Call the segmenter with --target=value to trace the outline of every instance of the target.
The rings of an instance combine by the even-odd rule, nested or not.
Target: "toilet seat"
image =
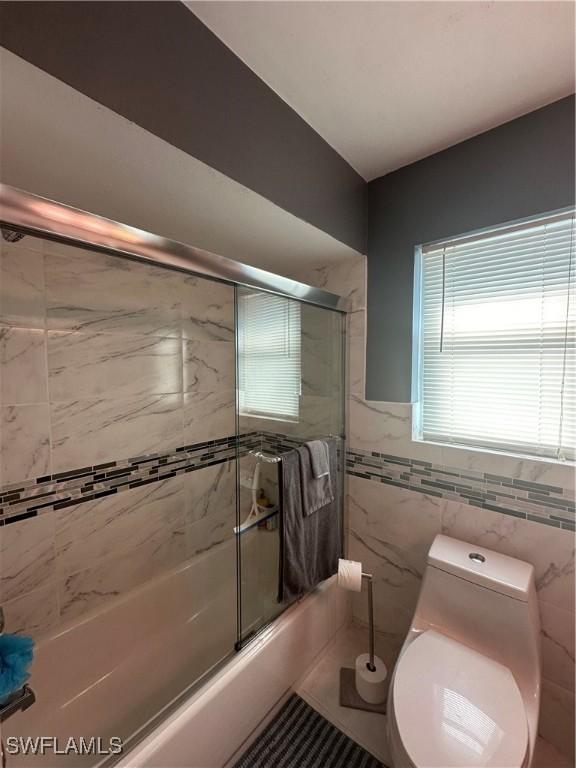
[[[510,669],[434,630],[428,630],[411,642],[401,656],[395,672],[392,695],[395,724],[407,757],[417,768],[521,768],[528,748],[528,726],[522,697]]]

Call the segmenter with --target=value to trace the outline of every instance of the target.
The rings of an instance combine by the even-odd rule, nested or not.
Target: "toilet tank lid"
[[[438,533],[428,553],[428,564],[458,577],[521,601],[527,601],[534,584],[534,567],[530,564],[476,545],[472,545]]]

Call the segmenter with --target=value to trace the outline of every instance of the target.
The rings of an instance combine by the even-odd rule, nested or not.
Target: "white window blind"
[[[301,387],[301,322],[299,302],[270,294],[262,293],[240,293],[238,300],[239,328],[239,406],[242,413],[297,421],[299,415],[299,403]]]
[[[420,439],[563,459],[573,459],[576,440],[575,336],[576,316],[576,240],[574,212],[539,219],[532,222],[422,248],[419,369]]]

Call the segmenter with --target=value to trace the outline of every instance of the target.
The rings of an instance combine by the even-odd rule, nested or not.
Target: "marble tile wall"
[[[228,461],[186,474],[128,490],[124,492],[56,510],[2,528],[0,538],[0,601],[4,610],[7,628],[14,632],[27,632],[40,639],[48,631],[62,628],[70,621],[100,609],[203,552],[231,538],[236,518],[235,487],[236,482],[235,461]]]
[[[27,236],[17,244],[0,246],[0,594],[10,630],[31,632],[37,637],[101,609],[152,579],[230,538],[235,524],[235,447],[227,439],[235,433],[235,328],[233,287]],[[341,339],[334,324],[340,318],[313,307],[303,306],[303,367],[301,409],[299,423],[266,422],[266,427],[302,438],[341,432],[342,390],[338,378],[341,362]],[[250,419],[244,430],[263,428]]]
[[[228,436],[235,433],[234,296],[230,286],[27,236],[17,244],[1,243],[0,260],[0,486],[11,485],[27,479],[83,466],[174,449],[178,446]]]
[[[556,486],[469,469],[447,466],[417,459],[390,455],[377,452],[356,449],[347,451],[347,470],[350,475],[397,487],[401,487],[458,502],[574,532],[576,507],[573,488]]]
[[[486,489],[486,474],[498,477],[499,490],[506,493],[502,480],[514,487],[514,498],[524,482],[543,484],[559,491],[569,507],[574,500],[574,468],[562,464],[418,442],[412,439],[412,404],[377,402],[365,400],[366,280],[366,260],[361,256],[344,264],[322,267],[292,276],[349,297],[353,307],[348,319],[349,392],[347,434],[351,472],[347,479],[347,539],[348,557],[359,560],[375,577],[375,618],[377,627],[388,640],[392,653],[398,653],[412,618],[425,565],[426,554],[435,535],[439,532],[529,561],[535,566],[542,628],[543,683],[540,728],[542,735],[567,755],[574,755],[574,638],[575,608],[573,511],[565,508],[558,512],[563,521],[551,519],[556,511],[532,498],[528,509],[517,505],[506,514],[471,503],[444,489],[417,490],[399,462],[421,461],[438,469],[471,476]],[[356,462],[370,459],[373,452],[381,455],[373,475],[389,474],[395,485],[367,475]],[[366,622],[366,596],[358,594],[353,602],[355,621]],[[389,459],[397,460],[398,478],[392,476]]]
[[[27,236],[17,244],[0,243],[0,486],[4,523],[31,505],[26,496],[58,493],[67,506],[50,505],[11,524],[0,525],[0,597],[9,631],[28,631],[37,637],[99,609],[196,555],[232,537],[235,520],[235,462],[224,444],[215,448],[224,458],[211,458],[210,449],[172,456],[182,446],[220,440],[235,435],[234,291],[232,286]],[[133,458],[151,454],[164,457],[164,478],[139,487],[151,470],[148,465],[135,465]],[[90,468],[89,477],[57,478],[80,468]],[[200,454],[209,458],[197,469]],[[103,464],[97,477],[91,469]]]

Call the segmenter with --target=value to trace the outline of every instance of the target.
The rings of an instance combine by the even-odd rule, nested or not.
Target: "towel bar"
[[[269,456],[265,455],[262,451],[256,451],[250,450],[249,454],[257,459],[266,463],[279,463],[282,459],[278,456]]]

